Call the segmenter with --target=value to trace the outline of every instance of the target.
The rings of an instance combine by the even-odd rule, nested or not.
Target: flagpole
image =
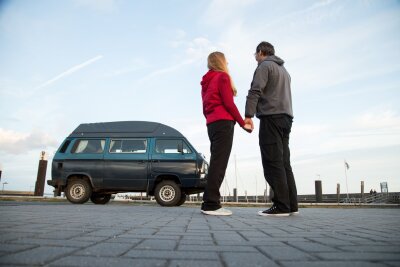
[[[345,174],[346,182],[346,187],[347,195],[347,199],[349,199],[348,188],[347,173],[347,168],[346,161],[344,161]]]
[[[236,198],[235,202],[238,202],[238,193],[239,195],[237,180],[237,167],[236,158],[236,154],[234,155],[235,165],[235,170],[236,186]]]

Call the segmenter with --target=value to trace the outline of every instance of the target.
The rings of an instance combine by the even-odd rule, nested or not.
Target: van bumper
[[[67,183],[63,180],[59,179],[55,179],[53,180],[47,180],[47,184],[54,187],[55,188],[53,192],[54,192],[54,197],[59,196],[60,196],[62,191],[66,184]]]
[[[59,179],[54,179],[52,180],[47,180],[47,184],[51,186],[56,187],[64,186],[66,185],[66,181]]]
[[[196,187],[199,188],[203,189],[205,188],[207,183],[207,179],[205,178],[203,179],[199,179],[199,180]]]

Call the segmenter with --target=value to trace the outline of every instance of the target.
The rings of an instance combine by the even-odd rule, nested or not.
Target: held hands
[[[254,126],[253,122],[251,118],[245,118],[244,123],[245,121],[245,125],[244,125],[243,129],[249,133],[251,133],[253,131],[254,127]]]

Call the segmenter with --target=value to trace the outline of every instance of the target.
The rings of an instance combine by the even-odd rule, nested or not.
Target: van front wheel
[[[180,201],[181,197],[181,190],[179,186],[173,181],[166,180],[161,182],[156,186],[155,191],[155,197],[158,204],[162,206],[176,206],[179,201]]]
[[[84,203],[88,201],[92,193],[92,189],[90,184],[85,180],[83,179],[78,179],[74,180],[69,181],[66,189],[65,194],[68,200],[72,203],[76,204],[80,204]]]
[[[186,196],[187,196],[184,192],[183,194],[182,192],[181,197],[180,199],[176,205],[176,206],[180,206],[184,204],[186,200]]]

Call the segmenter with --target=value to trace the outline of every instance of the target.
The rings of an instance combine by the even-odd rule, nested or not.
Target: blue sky
[[[277,55],[285,60],[285,65],[291,75],[294,107],[294,121],[291,139],[292,162],[299,194],[314,193],[314,180],[321,178],[324,193],[336,193],[336,183],[341,183],[342,192],[346,192],[344,166],[344,158],[349,163],[348,182],[350,192],[360,192],[360,181],[364,181],[366,192],[373,188],[380,192],[379,182],[388,182],[389,191],[400,191],[399,167],[400,151],[400,2],[387,0],[379,1],[242,1],[236,0],[204,1],[154,1],[94,0],[40,1],[0,1],[0,163],[3,173],[1,182],[8,182],[5,189],[24,190],[32,189],[35,182],[40,151],[47,150],[50,160],[65,137],[80,123],[131,120],[155,121],[170,125],[183,133],[197,149],[209,158],[209,143],[201,105],[199,81],[206,71],[206,58],[210,52],[218,50],[226,54],[232,76],[238,88],[238,95],[234,100],[243,114],[246,97],[256,65],[253,54],[258,43],[265,40],[274,44]],[[225,188],[231,189],[236,185],[234,154],[236,158],[239,193],[262,194],[264,183],[258,145],[258,120],[255,131],[251,136],[237,126],[231,159],[228,168]],[[46,186],[46,193],[53,189]],[[47,174],[49,180],[51,172],[49,168]]]

